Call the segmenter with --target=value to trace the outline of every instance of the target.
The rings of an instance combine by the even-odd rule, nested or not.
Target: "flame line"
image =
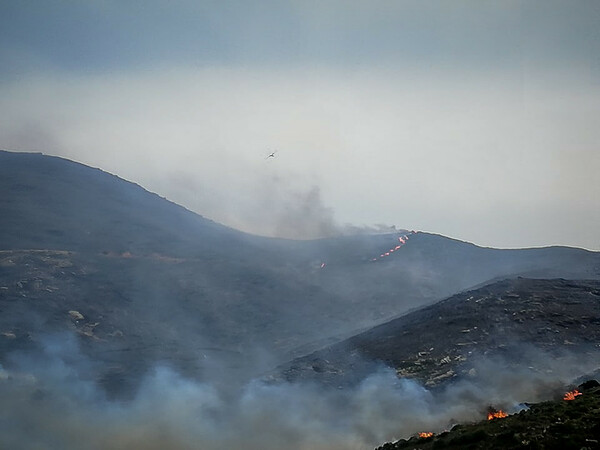
[[[375,257],[370,260],[372,261],[376,261],[378,260],[389,256],[394,252],[398,250],[406,244],[410,236],[418,233],[418,231],[412,230],[398,237],[399,244],[387,251],[380,254],[379,257]]]

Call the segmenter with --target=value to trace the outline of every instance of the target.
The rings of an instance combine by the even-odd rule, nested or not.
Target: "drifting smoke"
[[[142,382],[134,399],[126,401],[109,400],[89,377],[94,365],[78,352],[74,339],[48,339],[43,356],[32,357],[12,355],[10,371],[0,368],[0,447],[15,449],[128,449],[133,448],[156,449],[220,449],[225,448],[323,450],[371,448],[387,440],[407,436],[422,430],[440,431],[459,421],[485,420],[486,409],[492,405],[513,412],[520,401],[538,401],[593,366],[593,358],[564,357],[558,360],[539,354],[530,362],[538,368],[509,369],[500,361],[481,362],[477,367],[478,379],[458,382],[445,389],[430,391],[410,380],[398,379],[392,370],[382,369],[365,379],[356,388],[345,390],[328,390],[314,385],[292,384],[269,384],[254,380],[234,394],[218,391],[213,385],[186,379],[167,367],[156,367]]]
[[[243,204],[235,204],[235,211],[228,215],[225,222],[239,229],[243,229],[255,234],[290,239],[315,239],[348,235],[393,233],[398,231],[394,225],[375,224],[362,226],[349,224],[341,224],[336,220],[334,209],[328,206],[323,198],[320,187],[315,185],[309,188],[301,187],[297,179],[291,175],[287,178],[275,176],[263,180],[252,189],[252,200],[246,198]]]
[[[292,193],[292,199],[281,204],[282,208],[276,212],[273,234],[281,237],[298,236],[312,238],[330,237],[340,234],[339,227],[335,222],[332,208],[324,207],[319,188],[315,186],[305,193]]]

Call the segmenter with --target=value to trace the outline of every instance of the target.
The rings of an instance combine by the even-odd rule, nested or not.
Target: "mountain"
[[[9,367],[15,354],[39,352],[53,335],[74,335],[82,351],[95,365],[89,376],[115,395],[128,394],[147,370],[159,362],[169,364],[188,376],[204,379],[215,377],[226,384],[233,379],[248,379],[284,362],[474,286],[507,276],[550,277],[597,280],[600,276],[600,254],[579,249],[560,247],[517,250],[488,249],[433,234],[404,231],[382,235],[359,235],[309,241],[261,238],[225,227],[106,172],[60,158],[39,154],[0,152],[0,364]]]
[[[581,360],[592,361],[600,355],[597,344],[600,340],[600,280],[579,281],[559,279],[546,280],[518,278],[499,281],[474,290],[466,291],[373,328],[365,332],[295,360],[279,368],[274,377],[292,382],[311,381],[335,387],[353,385],[376,370],[377,365],[384,365],[393,369],[399,377],[416,380],[431,389],[465,378],[473,380],[486,376],[478,369],[483,361],[501,360],[505,370],[525,367],[541,371],[546,358],[568,361],[575,355],[581,355]]]

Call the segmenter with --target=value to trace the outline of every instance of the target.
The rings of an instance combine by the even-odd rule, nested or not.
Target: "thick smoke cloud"
[[[109,400],[91,379],[95,364],[81,355],[74,340],[58,336],[46,340],[44,354],[34,355],[14,354],[9,362],[10,368],[0,368],[0,447],[15,449],[127,449],[131,448],[162,449],[220,448],[323,450],[371,448],[387,440],[408,436],[419,431],[442,431],[457,422],[483,420],[487,406],[491,405],[515,412],[523,401],[538,401],[558,392],[573,378],[597,366],[597,354],[586,356],[564,355],[557,360],[537,351],[526,352],[528,366],[511,367],[502,361],[480,361],[473,371],[474,379],[460,381],[444,389],[430,391],[410,380],[398,379],[390,369],[383,368],[352,389],[328,390],[315,385],[295,384],[271,384],[254,380],[235,393],[217,390],[210,382],[202,383],[185,378],[167,367],[158,366],[146,376],[132,400]]]

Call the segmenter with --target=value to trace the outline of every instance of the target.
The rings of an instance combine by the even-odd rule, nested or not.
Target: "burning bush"
[[[487,418],[489,420],[504,418],[508,416],[508,414],[502,410],[497,410],[493,408],[490,407],[488,411]]]
[[[575,399],[578,395],[579,396],[583,394],[576,389],[572,391],[570,391],[564,394],[563,400],[567,401],[571,401]]]

